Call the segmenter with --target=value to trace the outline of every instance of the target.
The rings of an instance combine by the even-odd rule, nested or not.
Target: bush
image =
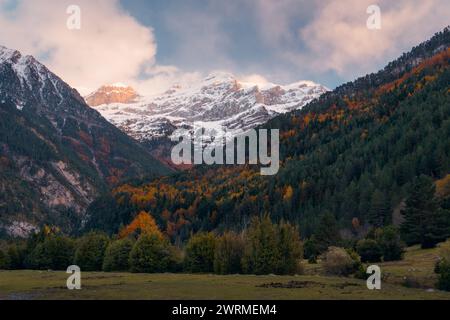
[[[107,272],[120,271],[128,271],[130,268],[129,262],[130,256],[131,251],[133,247],[133,241],[130,239],[124,239],[118,240],[110,243],[106,250],[104,259],[103,264],[103,271]]]
[[[440,255],[441,255],[440,259],[436,264],[435,268],[435,272],[439,275],[438,278],[438,283],[437,285],[438,289],[446,291],[450,291],[450,250],[444,250],[446,251],[442,251]]]
[[[240,235],[236,234],[232,232],[227,232],[218,239],[216,245],[215,249],[214,262],[214,272],[217,274],[238,274],[242,272],[241,263],[243,252],[245,245],[244,238]]]
[[[383,229],[378,241],[381,249],[384,261],[394,261],[401,260],[403,257],[405,245],[401,240],[400,235],[396,228],[393,226],[388,226]]]
[[[439,270],[438,285],[438,289],[446,291],[450,291],[450,263],[446,262],[442,263],[441,264]]]
[[[343,276],[347,276],[357,271],[354,260],[351,256],[345,249],[337,247],[330,247],[326,253],[325,253],[323,265],[326,273],[333,275]]]
[[[34,269],[44,270],[48,269],[55,270],[65,270],[73,263],[75,247],[73,240],[61,235],[48,235],[42,242],[38,243],[30,254],[28,258],[30,266]]]
[[[169,242],[155,234],[142,234],[134,245],[130,255],[130,263],[131,271],[137,273],[159,273],[168,271],[171,260],[171,254]]]
[[[75,264],[79,266],[82,271],[101,271],[102,269],[105,252],[109,242],[108,238],[105,234],[92,232],[84,236],[79,240],[76,251],[75,256]]]
[[[307,260],[308,258],[309,263],[317,263],[317,258],[319,254],[319,249],[318,251],[317,243],[314,237],[311,237],[311,238],[305,241],[304,244],[304,256]]]
[[[188,242],[186,246],[186,251],[185,266],[188,271],[195,273],[206,273],[214,271],[214,263],[216,240],[214,234],[210,233],[199,233],[192,236]]]
[[[379,245],[375,240],[370,239],[366,239],[364,240],[360,240],[357,244],[356,249],[361,258],[361,261],[366,263],[367,262],[377,262],[381,261],[382,253],[381,249]]]
[[[7,254],[0,250],[0,270],[5,270],[9,268],[9,260]]]

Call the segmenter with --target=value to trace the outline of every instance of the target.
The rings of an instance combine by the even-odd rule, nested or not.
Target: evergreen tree
[[[317,245],[318,252],[321,253],[325,252],[331,246],[336,245],[340,242],[340,238],[338,226],[334,215],[327,211],[322,217],[320,221],[315,234],[315,238]]]
[[[116,271],[126,271],[130,269],[129,263],[129,259],[131,251],[133,247],[133,240],[126,238],[128,239],[123,239],[115,241],[109,244],[106,250],[103,265],[103,271],[109,272]]]
[[[17,244],[13,244],[11,245],[10,245],[7,251],[7,255],[9,263],[9,268],[12,270],[16,270],[24,268],[25,252],[24,248],[23,248]]]
[[[246,244],[245,253],[243,259],[243,266],[244,272],[260,275],[261,274],[266,274],[275,273],[277,268],[280,254],[278,249],[277,232],[275,226],[271,221],[269,215],[265,215],[262,219],[255,217],[252,220],[246,235]]]
[[[79,239],[75,255],[75,264],[79,266],[82,271],[101,271],[102,269],[103,262],[105,251],[108,245],[109,241],[108,237],[105,234],[92,232]]]
[[[317,262],[317,258],[319,254],[318,248],[317,247],[317,243],[314,236],[310,237],[312,238],[306,240],[304,243],[304,257],[311,263],[315,263]]]
[[[366,240],[361,240],[357,243],[356,250],[359,255],[360,255],[362,263],[363,262],[380,262],[381,260],[382,255],[382,251],[379,245],[375,240],[369,239],[364,239]]]
[[[405,244],[401,241],[399,231],[393,226],[387,226],[381,231],[381,235],[378,238],[378,242],[382,251],[383,255],[383,261],[392,261],[401,260],[403,255]]]
[[[3,252],[4,251],[0,249],[0,270],[5,270],[9,268],[9,260],[7,254]]]
[[[241,273],[242,269],[241,266],[241,262],[245,245],[245,243],[242,235],[239,235],[232,232],[227,232],[217,240],[217,244],[215,249],[214,264],[214,272],[217,274],[236,274]]]
[[[402,236],[408,245],[417,244],[421,244],[422,248],[429,248],[434,247],[439,242],[445,240],[448,235],[448,227],[446,223],[445,211],[440,209],[437,201],[435,197],[435,186],[431,178],[423,175],[415,179],[406,202],[406,206],[402,213],[405,219],[401,227]]]
[[[389,216],[391,212],[391,209],[386,196],[384,193],[377,189],[372,195],[371,200],[370,208],[368,218],[369,223],[375,227],[379,228],[384,226],[390,220]]]
[[[73,263],[75,247],[73,240],[61,235],[49,234],[42,242],[38,243],[34,249],[30,254],[28,259],[31,267],[37,269],[65,270]]]
[[[295,227],[285,222],[281,222],[281,224],[277,226],[278,250],[279,254],[279,259],[277,269],[277,274],[294,274],[298,272],[300,265],[300,261],[303,257],[303,250],[298,228]]]

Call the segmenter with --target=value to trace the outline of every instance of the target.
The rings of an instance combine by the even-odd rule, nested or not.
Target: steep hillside
[[[197,167],[189,172],[140,184],[122,186],[115,189],[111,196],[97,200],[89,210],[91,217],[87,227],[116,232],[120,224],[127,224],[139,210],[145,210],[153,214],[162,228],[175,239],[185,239],[191,231],[206,230],[240,229],[247,224],[250,216],[270,212],[274,220],[285,219],[299,223],[303,236],[314,234],[321,216],[328,212],[334,214],[341,227],[351,234],[356,227],[370,224],[370,213],[382,207],[385,213],[384,223],[391,223],[393,213],[397,211],[413,178],[423,173],[436,179],[444,176],[450,171],[450,68],[450,32],[447,28],[389,65],[383,70],[342,86],[318,99],[301,110],[275,118],[264,127],[281,129],[281,153],[282,167],[277,176],[261,177],[257,168],[247,166],[227,167]]]
[[[23,56],[17,51],[0,46],[0,233],[4,234],[24,236],[43,222],[59,225],[69,229],[75,228],[83,219],[83,212],[93,199],[110,187],[127,178],[157,175],[171,171],[150,156],[136,141],[127,136],[108,122],[96,111],[87,106],[78,93],[31,56]]]

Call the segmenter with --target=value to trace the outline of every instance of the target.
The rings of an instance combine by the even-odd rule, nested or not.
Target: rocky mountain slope
[[[152,157],[142,146],[109,123],[96,111],[90,108],[78,93],[31,56],[23,56],[20,52],[0,46],[0,234],[24,236],[43,222],[74,228],[84,219],[83,214],[84,210],[94,198],[109,187],[126,178],[166,173],[171,171]]]

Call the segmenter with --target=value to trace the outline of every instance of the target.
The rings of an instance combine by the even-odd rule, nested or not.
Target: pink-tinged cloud
[[[0,11],[0,41],[2,45],[19,50],[26,54],[30,54],[40,57],[47,66],[71,85],[85,93],[106,83],[125,82],[136,78],[144,66],[151,66],[155,63],[156,46],[152,29],[141,25],[132,17],[122,10],[117,0],[99,0],[95,1],[83,0],[72,1],[60,0],[34,0],[32,1],[19,1],[17,8],[12,11]],[[66,12],[68,6],[75,3],[81,8],[81,30],[69,30],[66,25],[69,16]]]

